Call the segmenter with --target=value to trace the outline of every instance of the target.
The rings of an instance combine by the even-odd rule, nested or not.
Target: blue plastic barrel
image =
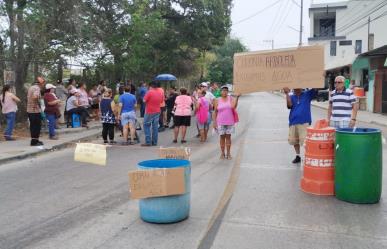
[[[72,127],[75,128],[81,127],[81,124],[80,115],[79,115],[75,113],[73,113],[72,116]]]
[[[186,160],[164,159],[160,159],[156,160],[141,161],[138,165],[139,170],[148,170],[168,168],[177,168],[181,167],[185,169],[185,194],[161,197],[156,197],[141,199],[139,202],[140,212],[140,216],[144,221],[152,223],[171,223],[178,222],[187,218],[188,218],[190,209],[190,180],[191,172],[190,161]]]

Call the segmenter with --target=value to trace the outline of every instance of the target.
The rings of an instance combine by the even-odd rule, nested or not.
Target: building
[[[385,32],[387,24],[387,0],[349,0],[347,1],[324,3],[313,3],[309,9],[310,25],[310,32],[311,36],[308,40],[309,45],[323,45],[325,48],[325,68],[328,82],[332,85],[334,77],[338,75],[342,75],[346,77],[348,81],[353,80],[356,86],[365,87],[369,90],[366,95],[367,99],[367,110],[380,112],[374,109],[375,96],[379,96],[380,92],[374,91],[374,83],[376,72],[371,65],[370,58],[375,56],[366,53],[387,45],[387,32]],[[379,71],[382,69],[378,63]]]

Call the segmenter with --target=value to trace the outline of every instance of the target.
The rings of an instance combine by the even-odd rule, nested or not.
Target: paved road
[[[287,131],[287,112],[283,98],[266,93],[243,97],[240,108],[241,120],[233,141],[233,161],[220,161],[216,136],[212,137],[209,143],[203,146],[193,138],[189,144],[193,148],[192,171],[191,214],[189,219],[180,223],[168,225],[154,225],[140,221],[137,201],[129,200],[127,172],[134,169],[138,161],[157,157],[156,148],[142,148],[138,146],[108,148],[108,162],[106,167],[94,166],[73,161],[73,148],[6,165],[0,166],[0,248],[229,248],[378,248],[387,247],[387,229],[386,186],[380,205],[354,205],[341,202],[332,197],[317,197],[304,194],[298,188],[302,169],[289,163],[294,155],[291,147],[286,143]],[[171,131],[161,133],[162,146],[171,146]],[[317,108],[312,111],[315,119],[325,117],[325,111]],[[189,137],[194,135],[193,129]]]

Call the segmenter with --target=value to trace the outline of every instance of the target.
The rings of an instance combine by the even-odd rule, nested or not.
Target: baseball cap
[[[46,84],[45,88],[48,90],[49,89],[55,88],[54,89],[57,87],[52,84]]]
[[[206,82],[202,82],[200,85],[200,86],[207,87],[208,87],[208,83]]]
[[[78,90],[76,89],[72,89],[71,91],[70,89],[70,94],[74,94],[78,92]]]

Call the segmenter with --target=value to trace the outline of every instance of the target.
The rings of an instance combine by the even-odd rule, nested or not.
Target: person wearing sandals
[[[114,144],[116,143],[114,139],[115,119],[114,111],[115,107],[115,103],[113,99],[112,98],[112,91],[111,89],[107,89],[103,94],[103,96],[99,104],[100,112],[100,116],[101,122],[103,126],[102,132],[102,136],[104,141],[104,145],[110,142],[110,144]],[[111,141],[108,141],[108,134],[109,136],[109,140]]]
[[[234,117],[234,111],[237,107],[240,94],[236,95],[236,98],[232,98],[232,97],[228,95],[229,91],[227,86],[221,86],[221,97],[214,101],[213,124],[214,129],[216,130],[220,137],[221,159],[232,159],[231,154],[231,134],[234,133],[235,128],[234,128],[236,121]]]
[[[174,138],[173,142],[176,143],[178,138],[180,127],[181,129],[181,143],[186,143],[185,139],[187,127],[191,126],[190,125],[191,119],[191,106],[193,103],[192,99],[187,93],[187,89],[181,87],[180,91],[181,95],[177,96],[175,102],[175,107],[174,126],[175,124],[174,133]]]
[[[136,106],[136,97],[132,94],[130,92],[130,86],[125,86],[124,89],[124,94],[122,94],[119,98],[119,103],[118,112],[119,114],[118,119],[121,120],[121,124],[123,127],[123,136],[124,140],[123,145],[134,145],[135,143],[135,138],[136,126],[135,128],[136,118],[135,108]],[[128,142],[128,128],[130,131],[130,136],[131,140],[132,141]]]

